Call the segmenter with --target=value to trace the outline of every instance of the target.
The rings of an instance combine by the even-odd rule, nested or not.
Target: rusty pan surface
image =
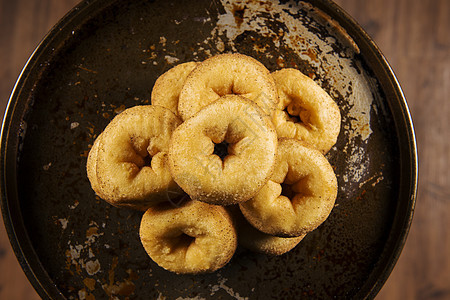
[[[394,75],[378,49],[362,29],[338,7],[329,1],[181,1],[84,1],[55,26],[30,59],[16,85],[4,120],[1,145],[2,210],[12,245],[26,274],[41,296],[45,298],[126,299],[178,299],[194,298],[235,299],[354,298],[374,297],[389,275],[401,251],[411,223],[416,193],[417,163],[414,133],[406,102]],[[228,266],[212,274],[192,276],[172,274],[158,267],[147,255],[141,245],[138,234],[141,212],[114,208],[96,197],[90,187],[85,168],[87,154],[95,138],[115,115],[131,106],[151,103],[150,94],[156,78],[174,65],[189,61],[201,61],[213,55],[226,52],[239,52],[256,58],[272,71],[285,67],[297,68],[318,82],[338,103],[342,116],[341,132],[337,143],[327,155],[337,174],[339,189],[335,207],[326,222],[310,234],[291,252],[276,258],[239,249]]]

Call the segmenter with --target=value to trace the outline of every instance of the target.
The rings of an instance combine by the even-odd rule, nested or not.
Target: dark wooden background
[[[385,55],[393,68],[407,97],[414,121],[419,150],[420,178],[419,190],[414,220],[405,248],[392,274],[376,299],[450,299],[450,122],[448,118],[450,114],[450,0],[337,0],[336,2],[358,21],[373,38]],[[78,0],[0,0],[0,113],[5,110],[10,93],[21,70],[35,47],[52,26],[67,12],[77,4]],[[35,299],[39,298],[25,277],[12,251],[2,222],[0,229],[0,299]]]

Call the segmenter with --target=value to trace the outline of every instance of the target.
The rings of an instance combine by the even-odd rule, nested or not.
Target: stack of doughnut
[[[293,249],[306,235],[324,222],[333,208],[337,194],[337,181],[333,170],[325,155],[336,142],[340,129],[341,116],[337,104],[319,85],[296,69],[283,69],[270,73],[264,65],[249,56],[238,54],[221,54],[200,62],[188,62],[173,67],[157,79],[152,90],[151,105],[132,107],[117,115],[96,139],[88,156],[87,172],[92,188],[98,196],[116,207],[125,207],[144,211],[140,227],[140,236],[143,247],[153,261],[166,270],[181,274],[194,274],[215,271],[228,263],[239,245],[254,251],[278,256]]]

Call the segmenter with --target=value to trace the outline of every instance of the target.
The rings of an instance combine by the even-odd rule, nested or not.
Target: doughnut
[[[142,217],[140,228],[140,239],[145,250],[152,260],[162,268],[180,274],[191,274],[212,272],[226,265],[233,256],[237,246],[237,237],[231,216],[224,207],[212,205],[201,202],[191,200],[186,202],[179,207],[175,207],[165,203],[149,208]]]
[[[279,137],[295,138],[303,141],[322,152],[327,153],[336,142],[340,131],[341,116],[338,106],[334,101],[319,85],[296,69],[287,68],[273,72],[272,75],[275,81],[278,90],[279,98],[278,108],[273,115],[273,121]]]
[[[278,102],[278,96],[274,81],[270,73],[263,64],[248,56],[240,54],[221,54],[207,59],[199,64],[188,76],[180,93],[178,108],[181,118],[185,120],[191,117],[203,107],[223,96],[229,94],[236,94],[241,95],[253,101],[262,108],[265,114],[272,116]]]
[[[230,207],[233,218],[234,219],[238,237],[238,244],[247,249],[256,252],[274,256],[281,255],[290,251],[297,245],[299,244],[306,234],[296,237],[284,238],[271,235],[262,232],[256,229],[251,225],[249,224],[240,211],[239,206],[235,205]]]
[[[198,64],[195,62],[187,62],[176,66],[170,69],[159,77],[158,78],[155,83],[151,93],[151,104],[162,106],[169,109],[178,116],[178,103],[180,92],[182,88],[187,77],[196,66]]]
[[[104,198],[105,196],[102,192],[100,188],[100,186],[97,179],[97,159],[100,140],[102,135],[100,134],[95,140],[89,152],[87,161],[86,165],[87,175],[90,182],[91,186],[94,191],[100,198]]]
[[[122,207],[128,207],[141,210],[145,210],[150,206],[177,194],[180,189],[172,179],[168,166],[167,155],[170,138],[174,130],[182,122],[171,111],[163,107],[154,105],[138,106],[127,109],[118,115],[110,122],[101,135],[98,145],[93,147],[95,152],[97,147],[96,172],[88,171],[97,175],[89,176],[93,188],[101,198],[115,206]],[[92,160],[87,166],[88,170],[92,164]],[[91,148],[94,158],[95,154]]]
[[[304,146],[300,141],[293,139],[279,139],[277,159],[273,174],[269,180],[253,198],[246,202],[240,204],[241,211],[250,224],[259,230],[265,233],[282,237],[289,237],[300,236],[313,230],[323,223],[330,213],[334,205],[337,194],[337,180],[332,167],[322,153],[315,149]]]
[[[275,161],[277,145],[277,138],[275,130],[270,120],[255,103],[239,95],[227,95],[206,106],[195,115],[181,124],[173,133],[169,149],[169,165],[171,173],[175,181],[192,199],[218,205],[227,205],[239,203],[250,199],[265,183],[272,173]]]

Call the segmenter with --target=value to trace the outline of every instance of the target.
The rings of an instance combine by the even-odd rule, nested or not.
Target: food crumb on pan
[[[70,125],[70,129],[74,129],[78,127],[80,124],[79,122],[72,122]]]
[[[59,222],[60,223],[63,230],[67,228],[68,220],[65,218],[62,218],[58,219]]]
[[[215,296],[213,295],[220,289],[222,289],[235,299],[243,300],[246,299],[250,299],[247,297],[243,297],[238,294],[240,293],[235,292],[232,288],[225,284],[228,280],[227,278],[221,277],[223,276],[219,273],[217,274],[218,280],[218,284],[214,285],[211,286],[211,296]]]
[[[100,264],[98,260],[98,259],[95,260],[87,261],[85,265],[85,269],[88,274],[92,276],[98,272],[99,272],[100,268]]]
[[[174,64],[178,62],[179,60],[180,59],[169,55],[166,55],[164,58],[166,62],[166,63],[170,64]]]

